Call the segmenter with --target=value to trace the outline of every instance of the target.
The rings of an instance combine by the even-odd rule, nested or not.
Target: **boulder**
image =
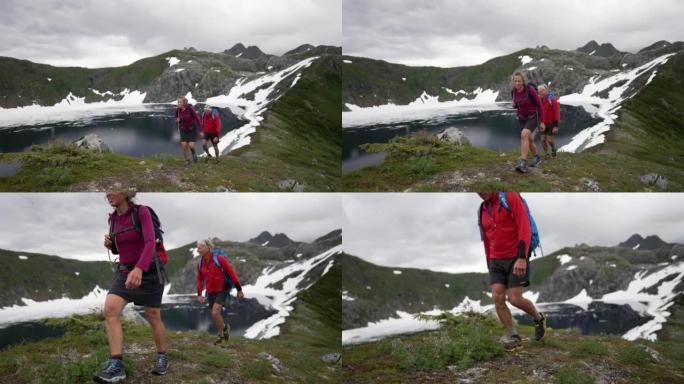
[[[298,192],[302,192],[305,190],[305,186],[297,181],[293,179],[285,179],[287,180],[282,180],[277,183],[277,186],[279,190]]]
[[[96,134],[91,133],[82,137],[74,142],[74,143],[78,149],[93,149],[99,151],[111,151],[111,148]]]
[[[640,179],[643,184],[654,185],[663,190],[667,188],[668,183],[667,179],[663,176],[655,173],[651,173],[640,176]]]
[[[437,138],[444,141],[460,145],[469,144],[469,140],[465,136],[462,131],[455,127],[448,127],[438,134],[437,133]]]

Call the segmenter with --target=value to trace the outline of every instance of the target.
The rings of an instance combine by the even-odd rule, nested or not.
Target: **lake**
[[[34,144],[42,145],[54,141],[73,142],[90,133],[98,134],[114,152],[137,157],[163,153],[178,155],[182,154],[179,142],[180,136],[175,121],[175,106],[170,104],[150,104],[132,111],[119,111],[103,115],[84,116],[70,120],[0,127],[0,152],[22,152]],[[241,126],[247,122],[240,119],[228,108],[221,108],[220,113],[223,134]],[[202,105],[197,105],[197,111],[201,114]],[[198,135],[198,148],[201,148],[201,141]]]
[[[433,134],[437,134],[447,127],[457,127],[464,133],[472,145],[498,151],[506,151],[514,148],[518,148],[520,143],[518,122],[514,109],[473,112],[441,116],[424,120],[346,128],[342,130],[343,146],[343,159],[342,170],[345,174],[369,166],[381,164],[386,155],[382,153],[367,153],[360,149],[360,144],[371,143],[385,143],[397,136],[409,136],[424,129]],[[573,136],[582,130],[597,123],[601,120],[594,117],[582,107],[561,105],[561,122],[559,135],[555,137],[556,144],[558,148],[570,142]],[[538,138],[536,144],[540,143]]]

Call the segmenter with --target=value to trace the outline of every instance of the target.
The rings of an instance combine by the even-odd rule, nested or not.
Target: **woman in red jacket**
[[[211,309],[211,314],[219,337],[215,344],[221,343],[224,339],[228,339],[230,328],[222,317],[222,309],[229,294],[232,287],[227,279],[229,279],[238,291],[237,296],[239,300],[243,299],[244,295],[237,275],[227,259],[227,257],[222,251],[215,249],[212,241],[208,239],[197,242],[197,249],[200,256],[198,263],[196,274],[197,288],[198,295],[197,300],[203,305],[206,301]],[[202,292],[206,287],[207,297],[202,296]]]
[[[547,87],[541,84],[538,88],[540,98],[542,103],[545,128],[541,128],[541,143],[547,159],[550,157],[548,150],[549,146],[551,149],[551,155],[555,158],[557,152],[553,138],[553,136],[558,134],[560,118],[560,110],[558,102],[555,98],[549,95]]]
[[[204,150],[207,155],[207,161],[211,155],[208,148],[208,142],[211,142],[215,152],[215,160],[218,164],[220,153],[218,147],[219,137],[221,130],[221,122],[218,113],[213,110],[211,106],[206,105],[203,112],[201,122],[201,129],[202,143]]]

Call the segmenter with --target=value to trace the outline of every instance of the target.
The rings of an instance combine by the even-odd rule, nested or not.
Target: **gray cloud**
[[[344,221],[343,227],[345,251],[379,265],[418,268],[452,272],[485,271],[484,253],[477,225],[476,211],[481,200],[475,193],[430,194],[344,194],[343,199]],[[583,243],[608,246],[616,245],[636,232],[644,236],[655,234],[667,241],[684,243],[684,194],[614,193],[525,193],[525,197],[539,226],[544,253],[548,254],[563,247]]]
[[[634,52],[659,40],[684,41],[684,3],[677,0],[579,0],[567,1],[549,0],[489,1],[443,0],[416,1],[400,0],[345,0],[343,4],[343,45],[345,54],[383,59],[392,62],[414,65],[454,66],[479,64],[491,58],[511,53],[524,48],[542,45],[560,49],[574,49],[591,40],[610,42],[620,50]]]
[[[174,248],[202,238],[217,236],[225,240],[245,241],[256,236],[265,229],[273,233],[285,233],[294,240],[309,241],[341,227],[341,196],[333,194],[290,194],[244,193],[240,194],[164,193],[138,194],[137,202],[153,207],[160,217],[165,234],[165,242],[168,248]],[[19,251],[44,253],[85,260],[105,260],[107,255],[101,244],[104,234],[108,231],[107,216],[112,210],[107,203],[103,194],[73,193],[43,194],[6,194],[0,194],[0,205],[2,212],[0,219],[0,248]]]
[[[0,55],[13,57],[60,66],[70,65],[75,66],[98,67],[125,65],[142,58],[159,54],[172,49],[192,46],[205,51],[223,51],[238,42],[258,46],[267,53],[281,54],[303,43],[341,45],[341,0],[258,0],[242,1],[238,0],[210,1],[157,0],[149,1],[123,0],[111,1],[67,0],[63,1],[45,0],[30,1],[4,0],[0,20]]]

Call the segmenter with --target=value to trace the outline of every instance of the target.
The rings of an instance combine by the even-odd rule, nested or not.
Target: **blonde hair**
[[[188,101],[186,97],[184,96],[180,96],[176,99],[178,99],[178,101],[182,101],[184,106],[188,104]],[[178,103],[179,105],[181,104],[179,103]]]
[[[214,244],[212,240],[208,238],[206,239],[199,240],[197,241],[197,245],[198,245],[202,244],[206,246],[211,250],[213,250],[214,246]]]
[[[135,198],[137,194],[137,191],[135,187],[124,187],[119,183],[115,183],[111,188],[106,191],[106,193],[110,193],[121,194],[125,195],[127,201],[132,202]]]
[[[539,89],[537,90],[541,90],[543,89],[547,91],[548,91],[548,87],[546,85],[542,84],[537,87]]]

